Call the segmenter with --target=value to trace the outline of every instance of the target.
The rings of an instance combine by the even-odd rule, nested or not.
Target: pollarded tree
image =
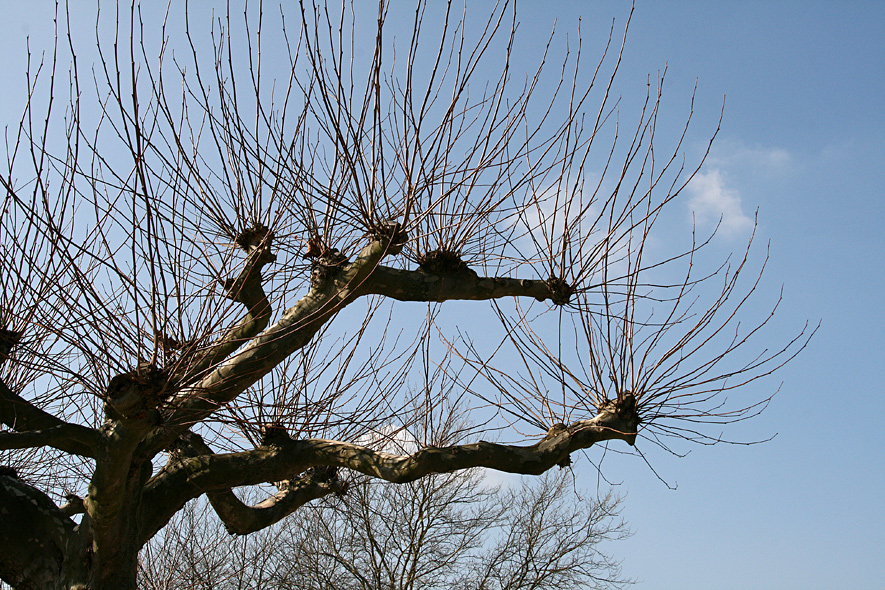
[[[59,34],[52,58],[33,58],[28,69],[28,102],[20,124],[6,130],[7,171],[2,178],[0,298],[0,447],[6,467],[0,477],[0,577],[20,588],[134,588],[139,549],[189,501],[205,494],[229,531],[244,535],[276,523],[313,499],[345,491],[340,473],[351,471],[397,483],[477,466],[537,475],[600,442],[618,440],[634,446],[638,436],[666,444],[665,434],[705,442],[704,423],[731,422],[758,412],[765,399],[727,405],[724,393],[769,374],[801,348],[803,340],[749,352],[765,323],[739,323],[756,283],[742,281],[747,257],[698,275],[703,242],[690,241],[681,253],[651,247],[652,230],[698,168],[682,165],[683,131],[662,148],[656,131],[661,85],[651,86],[625,139],[612,89],[620,58],[618,45],[607,45],[599,64],[585,69],[578,41],[555,68],[542,70],[558,46],[552,36],[531,74],[514,71],[517,13],[506,1],[484,15],[419,1],[394,36],[385,0],[369,16],[376,30],[365,32],[363,6],[299,3],[294,15],[246,5],[240,17],[202,18],[186,3],[158,17],[137,5],[104,7],[96,22],[97,53],[89,69],[74,54],[78,33]],[[470,443],[434,447],[432,437],[448,404],[470,409]],[[416,453],[382,453],[383,438],[415,425],[430,436]],[[278,491],[252,507],[241,502],[231,490],[275,481]],[[445,310],[472,316],[455,330]],[[66,108],[56,106],[60,87],[69,91]],[[486,321],[479,301],[493,302]]]

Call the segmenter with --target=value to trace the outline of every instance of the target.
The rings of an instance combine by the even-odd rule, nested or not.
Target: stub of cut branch
[[[21,333],[13,330],[5,329],[0,329],[0,365],[7,360],[9,355],[14,347],[18,344],[21,339],[22,335]]]
[[[227,297],[253,308],[265,296],[261,284],[261,271],[264,265],[276,261],[276,256],[272,250],[272,234],[268,228],[259,225],[243,232],[237,237],[236,242],[248,255],[246,263],[237,277],[228,278],[223,284]]]

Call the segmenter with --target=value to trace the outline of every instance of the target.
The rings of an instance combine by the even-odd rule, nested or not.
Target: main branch
[[[508,297],[532,297],[540,301],[554,298],[554,293],[547,281],[493,277],[481,277],[469,270],[453,273],[432,273],[421,270],[402,270],[383,266],[379,266],[360,290],[361,294],[376,294],[402,301],[441,302],[449,300],[487,300]]]
[[[410,455],[393,455],[351,443],[320,439],[291,440],[287,437],[275,439],[272,444],[241,453],[213,454],[206,448],[202,454],[173,461],[146,484],[144,495],[145,512],[140,518],[147,528],[148,537],[165,524],[166,520],[188,501],[205,493],[209,495],[227,526],[238,532],[274,522],[310,499],[335,492],[334,478],[323,480],[312,476],[308,470],[321,470],[325,468],[344,468],[396,483],[406,483],[432,473],[443,473],[478,467],[519,474],[541,474],[556,465],[568,465],[570,454],[606,440],[623,440],[631,445],[635,442],[638,424],[634,397],[628,394],[617,400],[613,400],[592,419],[579,421],[569,425],[556,425],[537,443],[527,446],[482,442],[438,448],[429,447]],[[298,482],[292,492],[273,497],[256,507],[246,507],[230,493],[231,488],[292,479]]]

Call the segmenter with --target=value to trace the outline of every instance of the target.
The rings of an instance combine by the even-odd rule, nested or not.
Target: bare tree
[[[84,69],[64,13],[52,54],[32,58],[27,74],[28,101],[20,123],[6,130],[6,171],[2,176],[0,291],[0,448],[6,467],[0,477],[0,577],[19,588],[134,588],[139,551],[186,503],[205,495],[228,530],[244,535],[270,527],[312,500],[342,492],[342,471],[398,483],[480,466],[514,473],[541,474],[578,451],[608,441],[719,440],[719,425],[752,416],[768,401],[723,395],[770,374],[802,348],[806,333],[774,346],[761,341],[769,315],[754,324],[745,307],[758,282],[747,254],[700,272],[708,240],[687,239],[681,251],[651,250],[653,230],[701,164],[686,168],[682,153],[689,126],[664,146],[656,135],[662,80],[650,88],[626,135],[613,90],[623,45],[609,41],[598,64],[587,67],[575,37],[554,68],[555,36],[527,76],[510,62],[517,39],[517,12],[506,0],[484,13],[417,1],[408,30],[394,38],[385,0],[371,16],[375,31],[365,35],[363,6],[304,2],[291,14],[252,4],[203,21],[186,3],[157,18],[137,5],[104,7],[97,17],[94,64]],[[450,404],[459,405],[475,425],[450,445],[431,444]],[[431,435],[412,453],[384,453],[380,441],[414,425]],[[250,507],[231,490],[275,481],[279,491]],[[448,314],[480,314],[453,326]],[[486,323],[478,301],[493,302]]]

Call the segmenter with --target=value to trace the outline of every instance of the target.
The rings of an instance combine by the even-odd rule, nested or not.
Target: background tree
[[[343,496],[328,496],[303,507],[298,516],[246,536],[230,537],[221,524],[206,517],[211,508],[206,502],[190,502],[141,552],[138,587],[155,590],[194,588],[250,588],[394,590],[448,588],[480,589],[611,588],[623,586],[619,564],[601,550],[601,545],[629,534],[623,521],[617,518],[619,499],[610,494],[602,498],[580,497],[573,491],[572,474],[563,470],[501,490],[476,469],[433,475],[399,485],[361,476],[352,479]]]
[[[374,33],[365,36],[363,6],[299,4],[295,15],[265,15],[262,3],[199,22],[186,3],[160,16],[117,5],[98,13],[95,64],[83,70],[64,14],[52,57],[33,58],[27,71],[28,102],[19,126],[8,128],[0,228],[4,253],[0,260],[0,416],[4,471],[0,478],[0,577],[17,587],[133,588],[140,549],[190,501],[205,495],[228,530],[245,535],[275,524],[311,500],[342,492],[341,470],[398,483],[480,466],[537,475],[596,444],[618,439],[634,446],[638,436],[665,446],[669,436],[703,442],[720,441],[718,425],[752,416],[768,401],[723,395],[772,372],[803,347],[803,335],[782,346],[755,345],[770,317],[755,323],[740,319],[759,275],[745,280],[748,254],[700,273],[708,240],[687,240],[682,250],[656,247],[651,232],[699,167],[685,168],[681,154],[688,127],[663,148],[656,133],[662,79],[650,87],[627,136],[611,90],[621,54],[610,42],[597,66],[585,68],[579,42],[571,44],[558,66],[545,71],[555,40],[528,75],[512,71],[518,16],[506,1],[483,15],[417,2],[408,33],[393,39],[385,1],[373,13]],[[477,423],[452,445],[431,444],[452,403]],[[384,439],[413,426],[428,435],[415,453],[383,453]],[[280,491],[249,507],[231,490],[278,481]],[[491,302],[500,331],[481,321],[480,300]],[[447,313],[471,319],[454,328]]]

